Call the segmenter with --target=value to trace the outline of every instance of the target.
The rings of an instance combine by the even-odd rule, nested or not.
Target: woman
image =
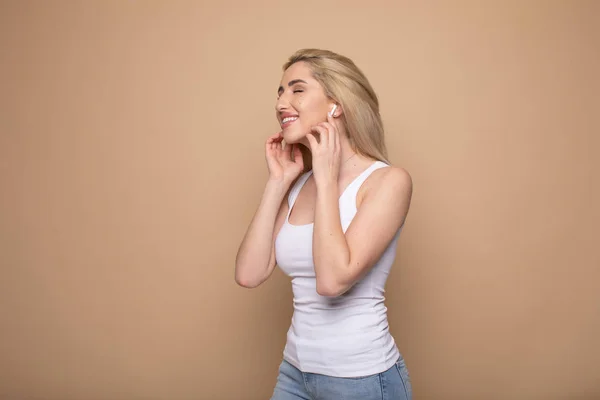
[[[260,204],[241,244],[236,259],[235,279],[238,284],[248,288],[257,287],[269,277],[277,264],[293,280],[294,312],[272,400],[305,399],[317,400],[360,399],[411,399],[411,385],[406,365],[389,331],[384,296],[384,285],[395,257],[397,241],[409,208],[413,185],[410,176],[404,169],[388,165],[377,96],[366,78],[350,59],[326,50],[306,49],[297,52],[286,62],[276,104],[276,115],[283,129],[266,141],[266,154],[269,176]]]

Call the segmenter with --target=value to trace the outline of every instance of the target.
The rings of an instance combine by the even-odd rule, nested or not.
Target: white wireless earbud
[[[337,104],[333,104],[335,105],[333,106],[331,111],[330,112],[330,116],[333,117],[335,112],[337,108]]]

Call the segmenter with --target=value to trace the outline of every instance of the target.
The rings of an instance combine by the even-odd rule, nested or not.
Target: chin
[[[302,132],[295,131],[291,131],[291,129],[289,132],[284,130],[282,133],[284,139],[286,143],[292,144],[299,143],[306,137],[306,134]]]

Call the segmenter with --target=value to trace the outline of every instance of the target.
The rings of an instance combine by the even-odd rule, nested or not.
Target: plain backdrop
[[[600,399],[600,279],[598,190],[600,5],[597,1],[385,1],[301,2],[115,1],[5,1],[0,1],[0,400],[107,400],[268,399],[272,392],[292,311],[291,284],[278,269],[262,287],[250,291],[235,285],[233,275],[236,249],[258,204],[267,175],[263,149],[265,139],[279,128],[273,111],[283,63],[297,48],[326,48],[351,57],[365,73],[378,93],[392,162],[409,170],[414,180],[413,201],[386,291],[390,327],[411,372],[415,400]]]

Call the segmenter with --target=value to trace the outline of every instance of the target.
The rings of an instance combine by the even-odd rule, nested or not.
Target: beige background
[[[271,0],[259,3],[140,1],[1,1],[0,6],[1,81],[0,128],[0,400],[266,399],[271,395],[292,311],[290,281],[280,272],[255,291],[238,288],[233,281],[234,257],[240,240],[257,205],[266,176],[262,142],[275,131],[274,104],[283,62],[298,47],[323,47],[348,55],[364,70],[380,96],[391,159],[411,172],[416,190],[387,293],[391,329],[409,366],[416,399],[600,399],[600,291],[598,154],[600,3],[593,1],[284,2]]]

